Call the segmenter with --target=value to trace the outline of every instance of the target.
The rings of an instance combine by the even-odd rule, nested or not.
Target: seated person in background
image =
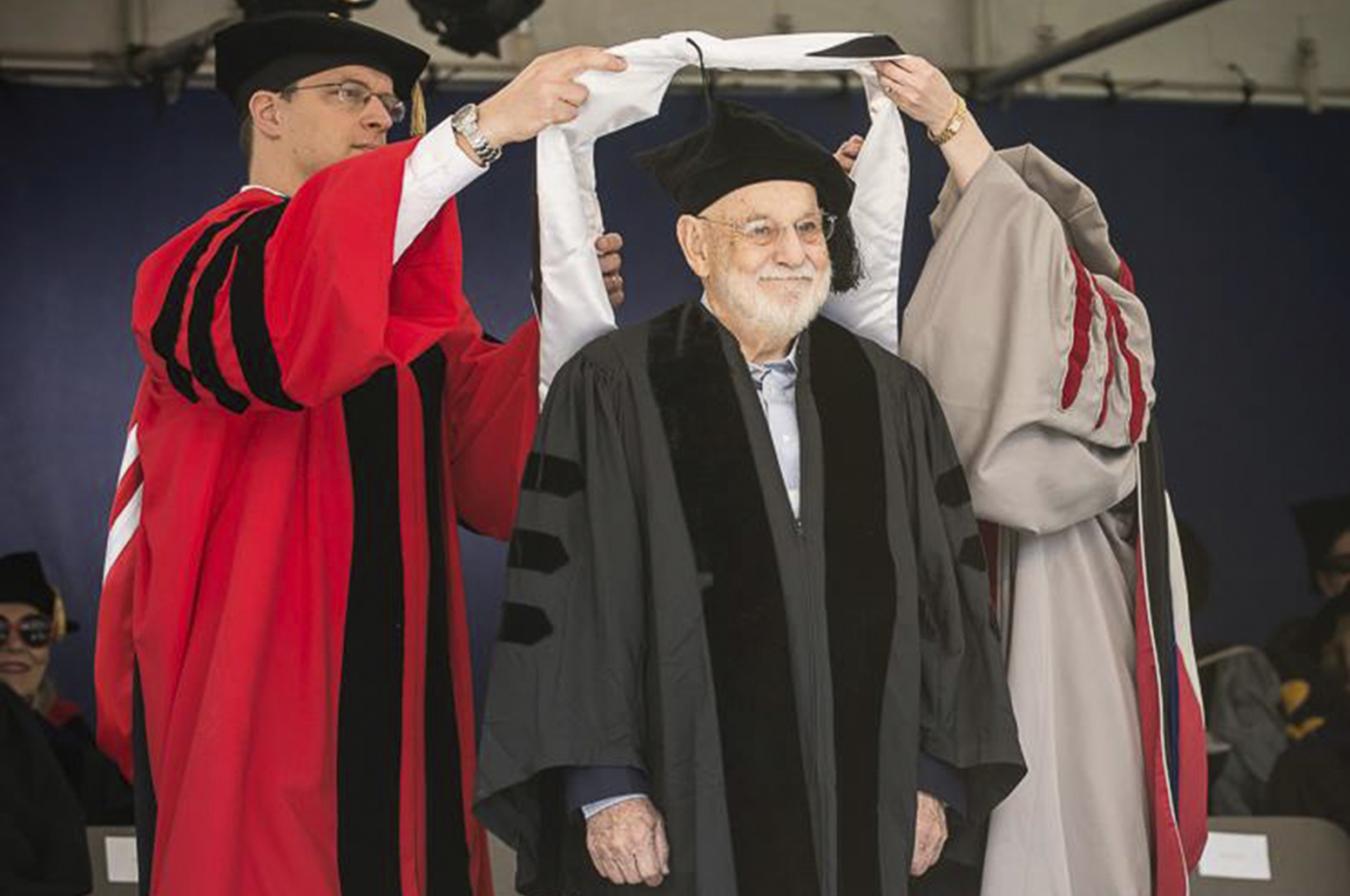
[[[114,764],[97,749],[90,729],[76,704],[59,696],[49,673],[52,646],[79,629],[77,623],[67,618],[61,596],[47,580],[36,552],[19,552],[0,557],[0,680],[34,711],[38,723],[83,810],[86,824],[130,824],[132,820],[132,791]]]
[[[79,806],[42,731],[39,719],[27,706],[23,698],[8,687],[0,686],[0,892],[8,896],[77,896],[91,892],[91,872],[84,825]]]
[[[1259,812],[1274,763],[1288,745],[1280,699],[1280,679],[1270,661],[1258,647],[1241,644],[1200,650],[1197,665],[1206,714],[1209,772],[1208,806],[1210,815],[1252,815]],[[1177,520],[1177,531],[1182,553],[1189,603],[1193,618],[1209,600],[1211,557],[1195,531],[1183,520]]]
[[[1325,713],[1320,724],[1310,730],[1277,761],[1269,783],[1266,810],[1268,814],[1309,816],[1329,819],[1350,833],[1350,592],[1329,599],[1307,626],[1307,640],[1317,651],[1320,706]]]
[[[1282,696],[1291,739],[1300,739],[1318,728],[1340,701],[1341,682],[1322,680],[1320,647],[1311,617],[1300,617],[1284,622],[1269,641],[1266,651],[1283,680]],[[1311,587],[1319,599],[1324,600],[1350,593],[1350,495],[1306,501],[1293,508],[1294,519],[1305,547]]]

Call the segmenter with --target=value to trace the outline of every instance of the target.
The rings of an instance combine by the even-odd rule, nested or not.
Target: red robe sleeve
[[[458,371],[452,363],[450,385],[444,394],[449,406],[446,420],[451,427],[451,476],[460,518],[470,529],[498,538],[509,538],[516,515],[516,504],[525,457],[535,436],[535,423],[539,414],[539,325],[533,321],[525,325],[504,345],[491,344],[481,338],[463,341]],[[458,341],[461,333],[455,332],[447,343]]]
[[[443,297],[439,343],[447,362],[443,416],[449,467],[450,489],[458,519],[474,531],[500,539],[510,536],[525,457],[533,440],[539,402],[539,325],[534,319],[524,325],[504,344],[487,338],[460,287],[460,231],[455,217],[442,214],[426,227],[401,258],[392,286],[392,304],[412,310],[429,297]],[[391,335],[390,343],[401,356],[412,358],[426,348],[426,333],[416,326],[413,316]],[[446,289],[445,259],[448,253],[455,259],[449,296]]]
[[[132,324],[155,386],[170,387],[186,400],[239,413],[267,407],[297,410],[342,395],[387,363],[408,362],[435,343],[455,321],[454,295],[394,289],[393,243],[406,158],[415,143],[407,141],[331,166],[310,178],[291,200],[257,189],[245,191],[217,208],[148,258],[139,271]],[[461,258],[453,200],[435,218],[439,237],[415,242],[398,265],[426,263],[432,253],[444,272],[450,268],[457,293]]]
[[[144,535],[140,525],[143,485],[138,436],[140,413],[146,392],[146,383],[143,377],[129,427],[110,516],[102,587],[99,602],[94,662],[94,681],[96,701],[96,738],[99,748],[114,760],[127,780],[133,780],[133,691],[136,670],[133,645],[134,595],[146,548]]]
[[[520,328],[508,343],[500,345],[485,341],[479,332],[455,330],[446,340],[447,356],[452,359],[447,392],[451,477],[460,520],[473,530],[503,540],[511,535],[522,473],[534,433],[539,404],[538,387],[539,331],[537,322],[533,321]]]

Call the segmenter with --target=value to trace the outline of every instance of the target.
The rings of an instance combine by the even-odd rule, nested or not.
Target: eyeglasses
[[[726,222],[702,216],[696,216],[699,220],[730,229],[738,236],[751,244],[764,248],[776,245],[789,227],[767,219],[760,218],[741,223]],[[815,246],[822,245],[834,235],[838,216],[825,212],[806,217],[791,225],[802,244]]]
[[[31,648],[43,648],[51,643],[53,632],[53,621],[50,617],[36,613],[25,616],[16,623],[4,616],[0,616],[0,648],[7,644],[12,630],[16,630],[24,644]]]
[[[378,93],[368,86],[358,81],[346,80],[339,82],[330,82],[306,85],[290,85],[279,92],[284,95],[304,90],[324,89],[337,98],[339,103],[355,111],[362,111],[372,97],[376,98],[385,108],[393,123],[398,123],[404,120],[406,113],[406,104],[393,93]]]

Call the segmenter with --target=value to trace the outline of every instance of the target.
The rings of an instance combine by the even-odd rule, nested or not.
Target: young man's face
[[[1346,592],[1350,587],[1350,528],[1341,533],[1334,542],[1316,573],[1316,582],[1319,592],[1325,597],[1334,597]]]
[[[392,98],[394,89],[392,80],[388,75],[366,66],[347,65],[308,75],[280,93],[275,109],[276,146],[290,157],[292,163],[306,178],[329,165],[385,145],[393,119],[382,98]]]

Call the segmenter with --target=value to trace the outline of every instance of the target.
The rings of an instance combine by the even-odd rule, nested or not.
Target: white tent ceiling
[[[606,45],[674,30],[697,29],[731,37],[784,30],[849,30],[890,32],[908,49],[953,70],[994,67],[1157,2],[1153,0],[759,0],[548,0],[524,29],[503,41],[503,60],[467,59],[437,47],[433,59],[460,77],[501,79],[537,52],[577,43]],[[1350,106],[1350,2],[1344,0],[1230,0],[1075,61],[1022,86],[1022,90],[1101,94],[1109,80],[1128,98],[1173,98],[1230,101],[1240,98],[1243,78],[1256,87],[1255,102],[1306,103],[1313,93],[1328,105]],[[129,44],[158,46],[236,12],[231,0],[0,0],[0,68],[11,74],[69,72],[115,79],[116,64]],[[382,0],[356,17],[431,48],[435,45],[405,0]]]

